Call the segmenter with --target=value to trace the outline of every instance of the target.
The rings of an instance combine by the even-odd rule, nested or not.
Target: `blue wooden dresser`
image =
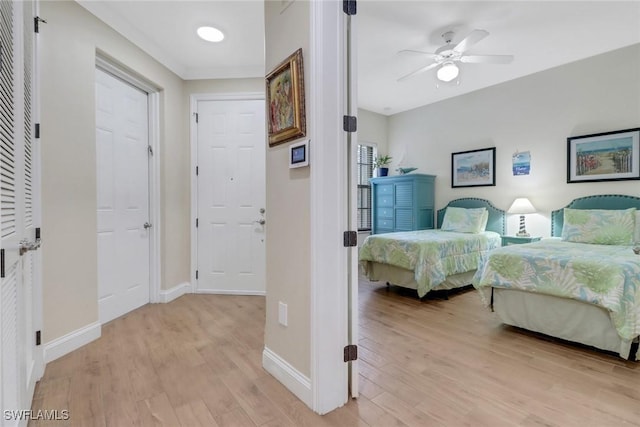
[[[371,178],[372,192],[372,234],[414,230],[434,228],[434,208],[435,176],[422,174],[411,174],[395,176]]]

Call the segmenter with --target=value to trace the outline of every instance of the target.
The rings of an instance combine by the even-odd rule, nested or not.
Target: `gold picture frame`
[[[306,136],[305,100],[302,49],[298,49],[266,76],[266,91],[268,135],[269,147]]]

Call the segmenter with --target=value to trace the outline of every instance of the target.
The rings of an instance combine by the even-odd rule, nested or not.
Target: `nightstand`
[[[501,237],[502,241],[502,246],[505,246],[517,244],[522,244],[536,242],[541,240],[541,237],[537,237],[533,236],[529,237],[509,236],[503,236]]]

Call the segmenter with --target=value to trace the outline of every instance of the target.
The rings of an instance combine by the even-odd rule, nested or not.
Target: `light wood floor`
[[[102,327],[102,338],[48,365],[36,389],[33,409],[69,409],[70,422],[31,422],[29,426],[152,426],[512,426],[605,426],[640,425],[640,365],[597,351],[556,341],[501,325],[494,315],[483,307],[475,290],[442,299],[417,300],[412,292],[362,281],[360,285],[360,398],[323,417],[314,414],[260,367],[264,328],[264,298],[188,294],[169,304],[147,305]]]

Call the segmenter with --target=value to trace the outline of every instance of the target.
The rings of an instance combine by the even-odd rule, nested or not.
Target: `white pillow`
[[[634,239],[634,244],[640,244],[640,210],[636,210],[635,218]]]
[[[487,227],[489,213],[488,210],[485,209],[487,208],[483,208],[485,211],[483,215],[481,223],[480,232],[484,232],[486,229],[486,225]]]

